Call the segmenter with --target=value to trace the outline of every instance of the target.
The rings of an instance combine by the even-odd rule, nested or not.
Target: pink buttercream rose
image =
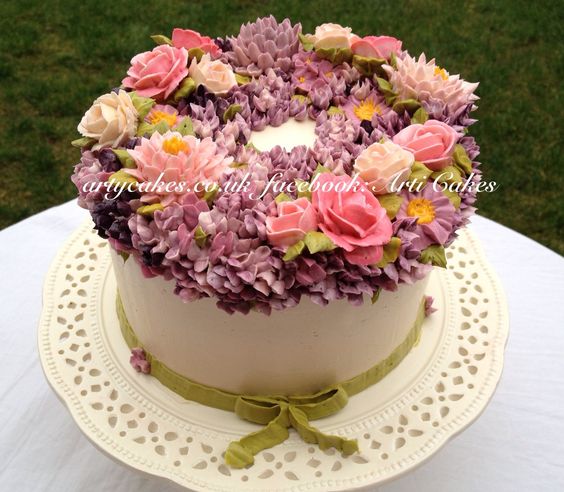
[[[383,246],[390,241],[392,234],[392,225],[385,210],[376,198],[366,187],[363,182],[357,182],[351,187],[352,178],[347,175],[336,176],[331,173],[323,173],[318,176],[318,187],[312,192],[312,203],[318,212],[319,228],[338,246],[345,250],[345,257],[350,263],[360,265],[369,265],[377,263],[383,257]]]
[[[392,53],[398,54],[402,47],[402,42],[394,37],[386,36],[367,36],[365,37],[354,41],[351,47],[354,54],[361,56],[370,58],[389,59]]]
[[[211,60],[210,55],[205,54],[199,62],[194,58],[191,63],[189,70],[190,76],[198,86],[203,85],[209,91],[217,95],[225,95],[233,87],[237,85],[236,78],[231,66],[219,60]]]
[[[442,170],[450,164],[455,145],[460,135],[450,126],[442,122],[435,120],[429,120],[422,124],[413,124],[403,129],[393,137],[393,142],[413,152],[416,160],[422,162],[430,169],[434,171]]]
[[[122,84],[126,87],[134,89],[139,96],[150,97],[159,100],[166,99],[177,88],[180,83],[188,74],[187,61],[188,63],[188,54],[186,49],[173,47],[168,45],[161,45],[156,47],[151,51],[141,53],[135,56],[131,61],[131,66],[127,73],[129,76],[123,79]]]
[[[217,57],[220,53],[220,50],[210,37],[202,35],[195,30],[175,28],[172,33],[172,42],[174,47],[179,48],[184,48],[188,50],[194,48],[199,48],[206,53],[210,53],[213,57]]]
[[[374,143],[362,151],[355,161],[354,170],[362,180],[366,182],[369,189],[376,195],[390,193],[395,180],[398,184],[406,180],[411,172],[411,168],[415,159],[413,153],[408,150],[404,149],[390,140],[380,143]]]
[[[278,213],[278,217],[266,217],[267,236],[270,243],[275,246],[282,247],[288,247],[303,239],[307,232],[317,230],[317,216],[316,211],[309,200],[305,198],[300,198],[294,201],[286,201],[279,203],[277,207]]]

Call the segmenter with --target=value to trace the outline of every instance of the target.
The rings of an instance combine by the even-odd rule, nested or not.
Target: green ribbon
[[[254,455],[263,450],[284,442],[289,436],[289,428],[294,428],[305,442],[318,445],[323,450],[333,447],[347,456],[359,450],[357,441],[323,433],[311,425],[309,421],[327,417],[339,411],[346,406],[349,397],[378,382],[400,363],[407,354],[418,342],[424,315],[424,298],[420,304],[417,316],[412,328],[405,339],[387,358],[366,371],[348,380],[325,389],[312,395],[292,396],[274,395],[276,396],[241,395],[225,391],[195,382],[173,371],[145,350],[145,355],[151,366],[150,374],[164,385],[184,398],[211,407],[234,412],[241,418],[264,427],[243,437],[239,440],[231,442],[225,454],[225,463],[234,468],[241,468],[254,464]],[[130,348],[142,346],[128,320],[119,293],[116,299],[117,312],[123,337]]]

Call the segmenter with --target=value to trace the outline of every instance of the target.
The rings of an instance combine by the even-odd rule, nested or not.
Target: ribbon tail
[[[254,464],[254,455],[263,450],[272,447],[285,441],[289,436],[288,428],[290,424],[287,407],[282,407],[279,414],[262,429],[247,435],[238,441],[234,441],[230,443],[225,454],[225,463],[232,468],[242,468]]]
[[[359,451],[357,439],[348,439],[333,435],[326,434],[315,428],[310,425],[308,418],[305,412],[295,407],[291,406],[289,410],[290,414],[289,416],[292,427],[294,427],[304,441],[311,444],[318,444],[321,450],[334,448],[341,452],[345,455],[349,455]]]

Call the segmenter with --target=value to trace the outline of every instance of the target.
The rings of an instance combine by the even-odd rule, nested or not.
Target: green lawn
[[[0,228],[76,196],[69,176],[80,153],[68,144],[76,135],[76,124],[93,99],[119,83],[133,54],[153,47],[149,34],[169,33],[174,26],[189,27],[213,36],[236,33],[241,23],[271,13],[280,19],[287,16],[302,23],[305,31],[311,32],[317,24],[332,20],[352,27],[357,34],[382,33],[397,36],[412,54],[424,52],[435,56],[439,64],[471,81],[480,80],[479,123],[471,129],[482,148],[481,160],[486,179],[500,183],[500,190],[480,195],[479,212],[564,254],[563,180],[558,144],[562,139],[562,98],[559,90],[563,76],[562,41],[564,21],[560,2],[500,1],[343,1],[311,2],[278,0],[180,1],[154,0],[130,3],[111,0],[56,1],[4,0],[0,4],[0,168],[3,174],[0,190]]]

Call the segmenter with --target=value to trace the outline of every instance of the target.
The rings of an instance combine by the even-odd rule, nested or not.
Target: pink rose
[[[386,36],[367,36],[353,42],[352,47],[353,54],[370,58],[389,59],[392,53],[398,54],[402,47],[402,42],[394,37]]]
[[[323,173],[318,176],[317,182],[319,186],[312,192],[312,203],[318,212],[319,228],[338,246],[345,250],[345,257],[350,263],[360,265],[369,265],[377,263],[383,257],[383,246],[389,242],[392,235],[392,225],[386,211],[375,197],[362,182],[357,182],[352,186],[353,179],[349,175],[336,176],[330,173]]]
[[[411,151],[415,156],[415,160],[423,163],[430,169],[434,171],[442,170],[450,164],[455,145],[460,135],[450,126],[442,122],[435,120],[429,120],[422,124],[413,124],[403,129],[392,138],[393,142]]]
[[[315,209],[309,201],[305,198],[300,198],[294,201],[285,201],[278,204],[278,217],[266,217],[267,236],[270,243],[275,246],[282,247],[288,247],[303,239],[307,232],[317,230],[317,218]]]
[[[131,66],[127,73],[129,76],[123,79],[122,84],[126,87],[134,89],[138,95],[162,100],[167,98],[176,89],[180,83],[188,74],[187,61],[188,63],[188,54],[186,49],[182,48],[177,48],[167,45],[161,45],[156,47],[151,51],[141,53],[135,56],[131,61]]]
[[[186,29],[174,28],[172,34],[172,42],[174,47],[179,48],[184,48],[187,50],[194,48],[198,48],[205,52],[211,54],[214,58],[220,55],[220,49],[209,36],[203,36],[197,32],[192,30]]]
[[[189,70],[190,77],[193,79],[197,86],[203,85],[209,91],[217,95],[225,95],[233,87],[237,85],[236,78],[231,66],[219,60],[212,61],[209,54],[203,56],[199,62],[194,58],[191,63]]]

